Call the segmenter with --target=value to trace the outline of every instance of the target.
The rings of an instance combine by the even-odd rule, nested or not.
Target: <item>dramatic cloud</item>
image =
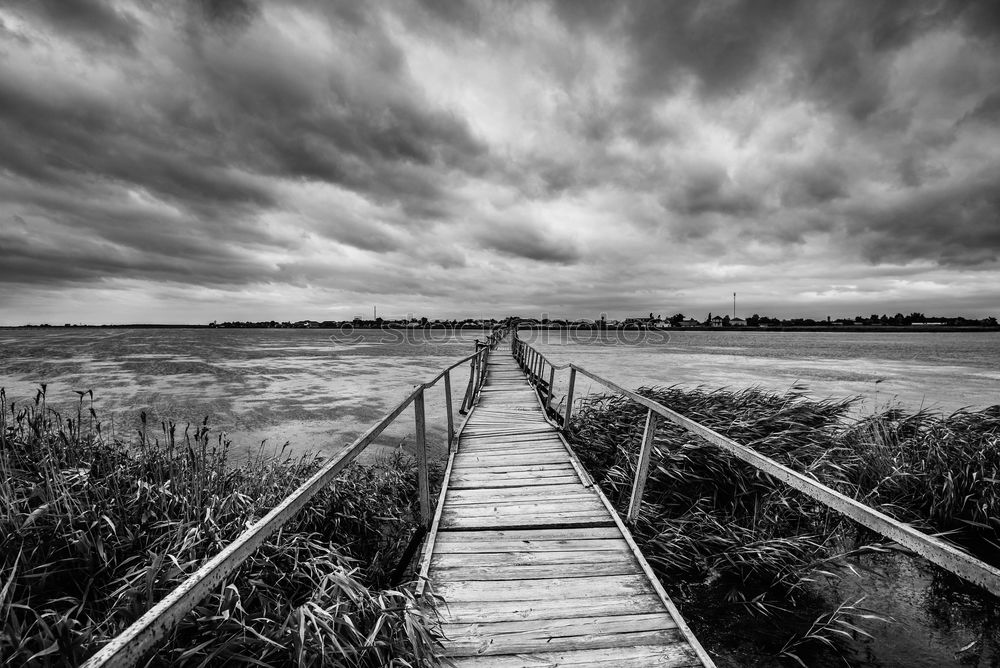
[[[721,0],[717,2],[417,2],[401,3],[209,1],[155,4],[141,0],[60,2],[45,0],[0,9],[0,324],[352,317],[378,303],[383,314],[597,316],[725,310],[734,290],[751,312],[813,315],[908,311],[996,315],[1000,310],[1000,11],[993,1],[862,1],[813,4],[780,0]]]

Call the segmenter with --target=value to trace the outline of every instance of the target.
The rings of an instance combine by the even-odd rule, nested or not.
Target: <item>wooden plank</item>
[[[446,505],[445,512],[464,517],[482,516],[493,515],[499,513],[508,514],[515,517],[528,514],[545,514],[557,512],[585,512],[600,515],[604,512],[604,507],[596,496],[579,499],[554,499],[542,501],[527,501],[521,500],[501,501],[490,501],[482,503],[453,504]]]
[[[498,454],[483,455],[460,452],[456,460],[456,468],[468,468],[472,467],[486,469],[500,467],[515,471],[518,467],[543,466],[555,466],[563,464],[569,466],[570,459],[564,451],[555,455],[543,452],[520,455],[511,455],[506,457]]]
[[[456,475],[474,475],[493,476],[501,474],[510,474],[523,477],[524,475],[539,471],[567,471],[567,473],[576,473],[568,458],[561,459],[549,458],[519,459],[506,465],[501,462],[499,458],[477,462],[460,456],[456,459],[455,470]]]
[[[614,596],[599,596],[587,598],[559,598],[480,602],[476,601],[448,601],[439,608],[443,623],[458,623],[544,620],[565,618],[568,614],[584,616],[631,614],[663,611],[662,604],[656,594],[641,594],[628,597]]]
[[[652,588],[646,577],[638,575],[620,575],[622,576],[539,579],[533,580],[492,582],[453,580],[436,583],[435,593],[444,597],[446,601],[509,601],[522,600],[528,591],[535,598],[558,597],[562,599],[595,597],[602,596],[627,596],[654,593]]]
[[[482,487],[500,484],[531,485],[552,484],[556,482],[566,482],[579,481],[572,468],[567,465],[545,465],[547,466],[530,467],[524,470],[506,471],[501,468],[492,469],[493,472],[483,472],[483,469],[475,469],[468,472],[463,472],[456,470],[453,474],[452,482],[477,483],[482,483]]]
[[[503,494],[504,490],[489,489],[477,490],[455,490],[471,492],[475,495],[462,499],[457,499],[450,494],[447,503],[451,506],[485,505],[489,504],[502,505],[508,505],[514,503],[536,503],[548,501],[573,501],[584,503],[597,500],[595,495],[588,491],[575,490],[560,494],[526,495],[526,491],[534,488],[506,488],[519,493],[515,494]]]
[[[521,466],[511,470],[500,467],[481,468],[477,467],[469,468],[460,468],[457,463],[453,472],[454,480],[465,481],[481,481],[485,483],[506,480],[523,480],[544,482],[541,478],[563,477],[571,475],[575,476],[575,472],[569,464],[541,464],[533,466]]]
[[[475,534],[465,533],[453,533],[443,532],[439,538],[441,544],[472,541],[478,542],[514,541],[529,545],[536,542],[550,541],[566,543],[576,540],[597,539],[611,539],[622,540],[622,534],[617,528],[595,529],[591,530],[583,529],[567,528],[565,529],[539,530],[485,530]]]
[[[446,647],[449,656],[474,656],[521,653],[535,651],[559,651],[563,650],[600,649],[648,644],[676,644],[684,637],[675,629],[610,633],[598,628],[592,635],[577,635],[565,637],[556,637],[546,636],[546,631],[543,627],[532,634],[526,633],[521,637],[506,640],[503,636],[488,638],[459,638],[449,641]]]
[[[491,516],[476,516],[472,517],[453,514],[446,509],[442,517],[441,529],[472,530],[486,528],[536,528],[572,525],[579,526],[609,526],[613,523],[601,513],[589,512],[576,513],[572,512],[550,512],[512,517],[502,512]]]
[[[554,618],[547,621],[542,631],[549,638],[592,634],[599,630],[614,633],[637,631],[662,630],[676,628],[674,621],[666,612],[659,612],[595,616],[574,614],[565,618]],[[442,625],[442,631],[447,638],[459,638],[508,636],[522,638],[536,637],[540,629],[536,619],[511,621],[464,623],[446,623]],[[569,614],[574,611],[566,610]]]
[[[532,443],[521,441],[513,441],[500,444],[494,443],[487,447],[465,444],[461,448],[461,453],[465,459],[487,458],[491,457],[498,458],[519,456],[523,457],[532,456],[551,457],[559,455],[561,444],[557,441],[540,441]],[[563,458],[569,459],[563,449]]]
[[[438,569],[469,567],[507,567],[511,566],[589,564],[616,562],[633,563],[631,553],[624,547],[616,545],[615,549],[597,550],[586,550],[518,551],[514,550],[500,551],[481,551],[466,553],[436,553],[431,559],[431,567]]]
[[[562,456],[567,459],[562,446],[557,440],[555,443],[546,441],[533,444],[513,443],[498,447],[478,447],[464,444],[461,450],[463,457],[470,456],[502,457],[506,454],[510,456],[545,455],[556,457]]]
[[[513,432],[509,434],[488,434],[480,436],[472,435],[464,437],[462,443],[466,447],[486,447],[497,448],[512,444],[522,444],[529,445],[541,443],[550,443],[557,442],[556,434],[549,432],[539,432],[525,433]]]
[[[606,576],[616,576],[640,574],[640,568],[627,557],[623,556],[616,559],[598,562],[559,564],[519,564],[511,566],[499,566],[495,565],[483,566],[468,564],[448,568],[439,566],[435,567],[435,577],[441,579],[455,577],[470,581],[474,580],[487,581],[520,580]]]
[[[527,478],[500,479],[490,480],[477,479],[475,480],[453,480],[449,487],[453,489],[464,489],[471,488],[473,489],[536,486],[546,485],[556,483],[566,483],[579,482],[579,476],[575,475],[554,476]]]
[[[519,496],[530,496],[561,495],[569,493],[577,493],[594,494],[592,488],[584,488],[577,482],[539,486],[528,489],[511,489],[501,492],[485,489],[480,492],[475,490],[449,490],[447,502],[457,501],[459,502],[480,496],[497,495],[501,494],[507,498]]]
[[[487,554],[508,553],[525,553],[564,552],[577,551],[595,554],[606,551],[622,552],[620,539],[594,539],[592,540],[547,540],[527,542],[523,541],[456,541],[438,542],[434,554],[439,555],[473,553]],[[465,535],[470,535],[474,532],[455,532]]]
[[[515,654],[488,656],[454,657],[451,664],[457,668],[523,668],[527,666],[542,668],[562,667],[583,668],[648,668],[652,667],[673,668],[683,668],[702,665],[686,646],[680,643],[661,645],[642,645],[626,647],[581,650],[526,652]]]

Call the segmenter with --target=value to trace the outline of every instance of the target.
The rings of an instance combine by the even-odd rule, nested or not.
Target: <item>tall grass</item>
[[[222,437],[211,439],[206,422],[181,431],[173,424],[148,425],[144,415],[136,437],[126,440],[103,432],[89,393],[82,393],[74,416],[64,417],[47,407],[44,385],[32,402],[23,406],[9,405],[0,389],[0,565],[0,663],[7,665],[76,665],[114,637],[198,567],[284,498],[322,464],[314,458],[293,459],[262,449],[239,466],[232,461],[229,445]],[[435,664],[433,623],[415,603],[411,588],[391,588],[388,578],[416,525],[414,462],[399,453],[368,466],[353,465],[262,546],[226,583],[190,612],[153,659],[154,663],[185,665],[232,663],[366,666]]]
[[[662,420],[655,437],[647,486],[634,533],[648,560],[680,603],[693,603],[687,612],[698,632],[709,638],[726,635],[725,620],[733,625],[733,633],[719,642],[747,637],[747,618],[768,621],[784,645],[768,641],[768,633],[754,640],[773,653],[789,656],[807,640],[822,637],[833,641],[857,617],[872,614],[847,605],[820,616],[812,580],[850,568],[845,555],[883,548],[865,544],[873,536],[822,505],[673,424]],[[758,389],[732,391],[672,388],[642,388],[638,392],[811,477],[928,531],[941,532],[995,564],[1000,516],[997,467],[1000,462],[1000,407],[945,416],[888,409],[858,422],[849,418],[852,401],[813,401],[794,391],[782,395]],[[570,438],[582,460],[621,513],[627,507],[646,409],[616,395],[588,398],[570,425]]]

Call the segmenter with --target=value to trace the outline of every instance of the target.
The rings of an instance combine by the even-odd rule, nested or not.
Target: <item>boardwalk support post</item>
[[[422,386],[413,401],[415,418],[416,446],[418,465],[418,487],[420,510],[420,522],[422,527],[429,527],[431,519],[430,498],[428,472],[428,462],[426,440],[426,430],[424,404],[424,392]]]
[[[569,425],[573,407],[576,376],[576,369],[571,367],[566,402],[565,414],[563,422],[563,430],[567,429]]]
[[[461,414],[465,415],[471,407],[472,403],[472,396],[474,393],[474,389],[473,385],[475,376],[475,360],[473,359],[470,363],[470,375],[466,390],[460,410]]]
[[[555,367],[550,364],[550,370],[548,380],[548,389],[545,406],[547,413],[551,408],[551,403],[553,394]]]
[[[452,393],[450,375],[450,369],[444,372],[444,388],[446,404],[447,424],[447,440],[449,452],[452,451],[455,433],[454,428],[453,406]]]
[[[629,508],[627,514],[627,523],[634,523],[638,516],[649,467],[650,456],[657,423],[657,416],[651,409],[647,411],[646,421],[636,468]]]

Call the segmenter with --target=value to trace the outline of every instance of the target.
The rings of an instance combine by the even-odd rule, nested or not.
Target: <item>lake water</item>
[[[225,432],[237,446],[254,447],[262,441],[274,446],[289,442],[295,451],[336,452],[408,394],[413,385],[430,379],[443,367],[471,353],[483,332],[337,330],[139,329],[0,329],[0,387],[6,388],[9,400],[29,400],[42,382],[47,384],[50,404],[68,411],[76,402],[76,390],[94,389],[97,411],[106,422],[112,419],[119,431],[136,429],[140,411],[146,411],[151,421],[200,422],[206,415],[215,433]],[[608,332],[599,338],[596,332],[522,331],[520,335],[558,363],[573,361],[627,387],[680,384],[713,388],[759,386],[781,391],[798,384],[815,397],[862,396],[861,412],[894,400],[913,409],[923,406],[947,412],[966,406],[978,408],[1000,403],[1000,333],[925,333],[775,332],[735,331]],[[427,393],[429,439],[439,452],[445,435],[442,384]],[[386,446],[412,443],[412,420],[402,418],[379,441]],[[453,399],[459,403],[469,375],[465,366],[453,372]],[[588,380],[579,383],[578,392],[602,390]],[[557,391],[565,392],[566,373],[558,376]]]
[[[206,416],[214,434],[225,433],[237,447],[255,448],[264,440],[271,447],[289,442],[294,451],[330,454],[344,446],[403,399],[415,385],[429,380],[443,368],[473,352],[475,338],[485,338],[482,331],[447,332],[290,329],[69,329],[0,330],[0,387],[5,387],[10,400],[32,400],[41,382],[46,384],[49,404],[67,412],[77,403],[76,391],[94,390],[96,410],[105,424],[112,419],[119,432],[138,429],[140,411],[146,411],[151,424],[159,425],[161,420],[198,423]],[[445,436],[443,382],[426,395],[429,440],[439,451]],[[387,447],[413,443],[413,419],[400,418],[378,442]],[[457,410],[470,375],[467,365],[453,372],[453,394]]]
[[[875,332],[773,332],[764,330],[680,331],[648,332],[521,332],[521,339],[531,343],[557,365],[571,361],[628,388],[643,385],[671,385],[742,388],[756,386],[782,392],[796,386],[815,398],[861,397],[856,409],[864,413],[894,402],[914,410],[923,407],[946,413],[965,407],[980,408],[1000,403],[1000,332],[881,333]],[[582,391],[600,391],[600,385],[582,378]],[[565,392],[566,371],[557,376],[556,393]]]

